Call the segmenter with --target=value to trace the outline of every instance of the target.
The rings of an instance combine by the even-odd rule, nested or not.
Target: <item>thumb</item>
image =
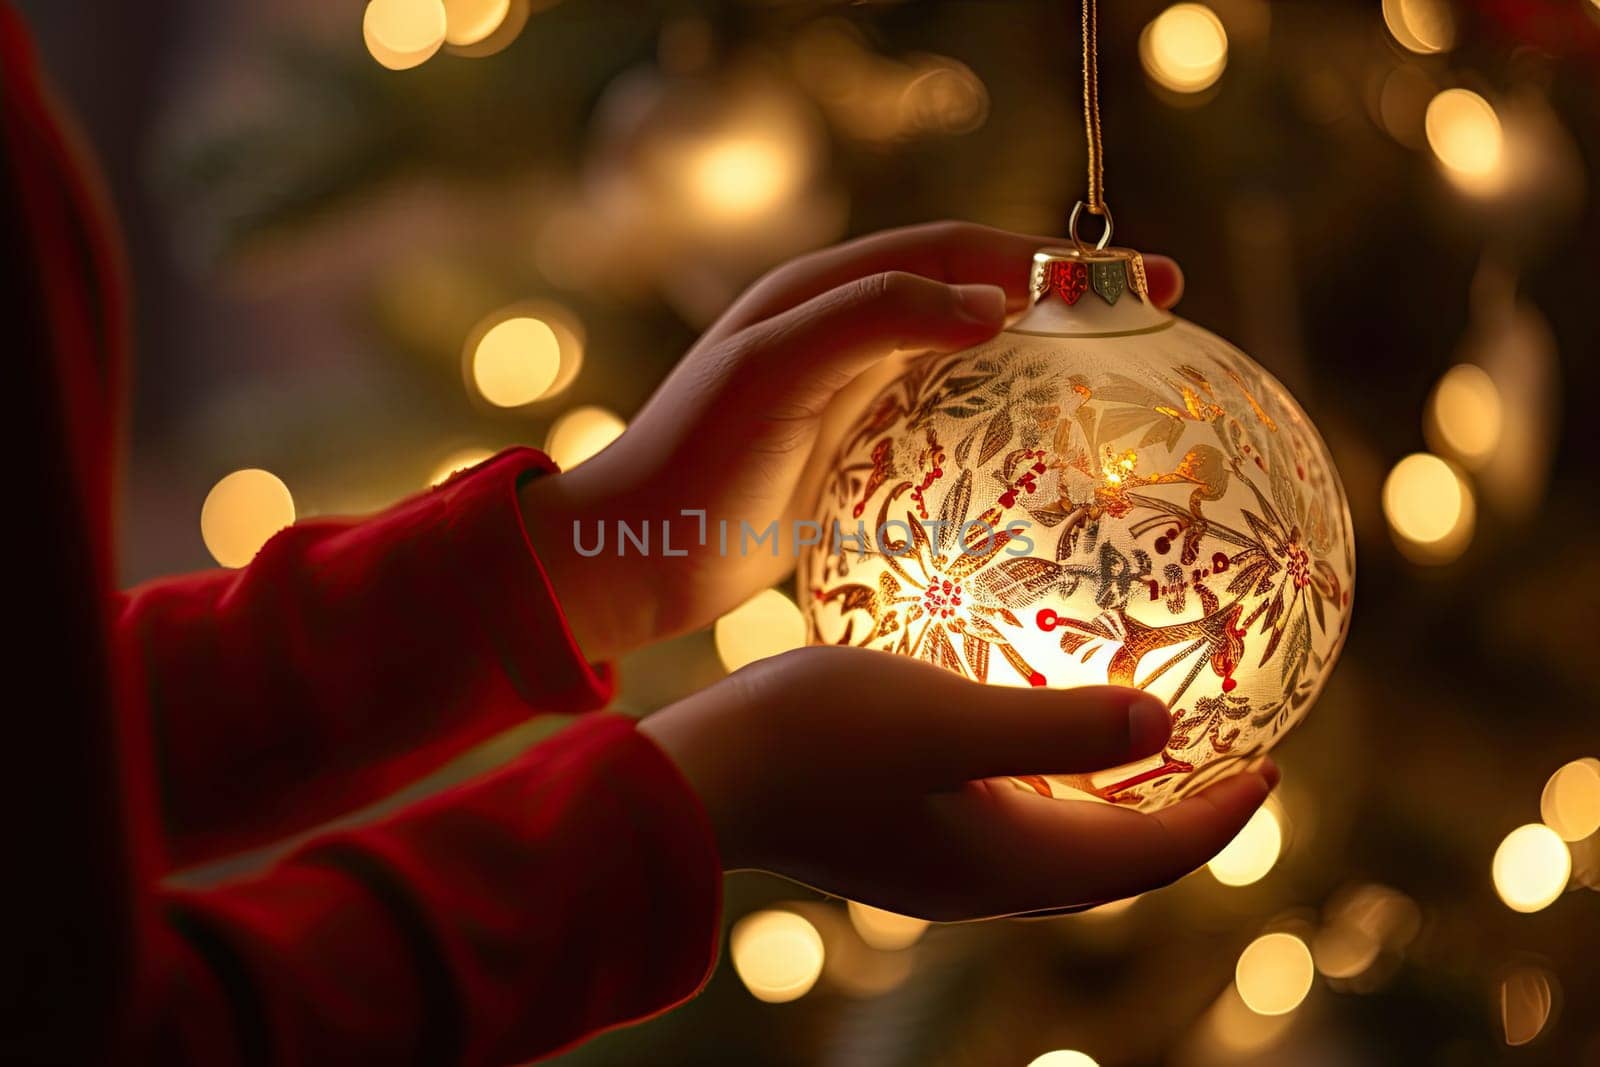
[[[1183,272],[1176,262],[1167,256],[1152,254],[1147,254],[1144,258],[1150,295],[1155,304],[1164,309],[1170,309],[1180,300],[1184,292],[1185,282]]]
[[[1170,733],[1170,714],[1163,703],[1139,690],[1104,685],[1058,690],[982,685],[926,662],[882,652],[834,647],[805,649],[768,662],[766,682],[780,703],[796,705],[790,744],[800,748],[820,747],[819,757],[838,777],[923,792],[956,788],[971,780],[1017,774],[1082,773],[1116,766],[1160,752]]]

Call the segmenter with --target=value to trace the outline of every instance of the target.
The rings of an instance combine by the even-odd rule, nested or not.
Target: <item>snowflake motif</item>
[[[947,619],[955,615],[963,602],[961,584],[934,574],[923,592],[923,607],[930,617]]]
[[[1312,583],[1310,554],[1300,542],[1298,528],[1291,532],[1291,538],[1285,549],[1286,569],[1296,589],[1303,589]]]

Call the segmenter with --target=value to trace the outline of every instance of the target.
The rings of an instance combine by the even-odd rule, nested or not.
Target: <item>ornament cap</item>
[[[1151,302],[1144,260],[1137,250],[1119,247],[1097,248],[1064,246],[1040,248],[1033,256],[1030,284],[1032,302],[1029,311],[1009,329],[1014,332],[1064,337],[1106,337],[1148,332],[1170,326],[1172,316]]]
[[[1127,293],[1143,303],[1149,300],[1147,276],[1142,254],[1132,249],[1116,247],[1101,249],[1087,248],[1047,247],[1034,252],[1030,283],[1032,301],[1036,303],[1052,295],[1072,307],[1082,296],[1091,291],[1108,305],[1114,305]]]

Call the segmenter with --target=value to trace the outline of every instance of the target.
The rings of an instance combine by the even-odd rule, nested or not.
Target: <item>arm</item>
[[[709,824],[694,794],[662,751],[621,716],[596,715],[533,747],[499,771],[369,825],[315,840],[259,876],[205,892],[163,892],[154,899],[141,983],[165,992],[145,1013],[138,1049],[173,1063],[512,1063],[540,1057],[605,1029],[665,1010],[697,992],[715,961],[722,876]]]
[[[380,798],[536,711],[581,712],[604,704],[612,690],[609,670],[590,668],[569,633],[544,573],[523,532],[518,489],[553,467],[542,455],[518,448],[365,521],[311,520],[276,534],[248,567],[153,582],[122,595],[112,638],[124,685],[145,702],[162,783],[161,811],[173,859],[179,864],[272,840]]]
[[[941,921],[1081,907],[1154,888],[1194,868],[1232,838],[1277,779],[1271,766],[1230,778],[1156,815],[1049,800],[989,779],[1004,774],[1098,769],[1157,752],[1169,736],[1165,707],[1135,691],[1104,686],[1058,691],[983,687],[925,663],[854,649],[818,648],[769,659],[650,718],[640,730],[622,716],[596,715],[531,748],[504,768],[370,825],[319,837],[261,875],[209,891],[156,893],[138,985],[163,992],[144,1012],[133,1059],[177,1063],[512,1063],[542,1057],[610,1028],[666,1010],[699,991],[715,962],[722,867],[760,866],[877,906]],[[873,714],[835,699],[840,692],[858,693]]]

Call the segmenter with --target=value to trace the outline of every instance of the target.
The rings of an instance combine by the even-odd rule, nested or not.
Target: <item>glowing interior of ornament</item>
[[[1310,707],[1337,655],[1348,619],[1354,559],[1347,507],[1325,448],[1291,397],[1241,353],[1197,327],[1134,306],[1126,314],[1141,325],[1091,338],[1016,330],[970,352],[916,361],[871,404],[844,441],[825,490],[821,520],[830,544],[801,560],[799,593],[813,642],[859,645],[915,656],[988,684],[1066,687],[1105,683],[1138,686],[1168,702],[1176,720],[1167,751],[1142,762],[1085,776],[1019,779],[1038,791],[1156,808],[1192,791],[1268,748]]]

